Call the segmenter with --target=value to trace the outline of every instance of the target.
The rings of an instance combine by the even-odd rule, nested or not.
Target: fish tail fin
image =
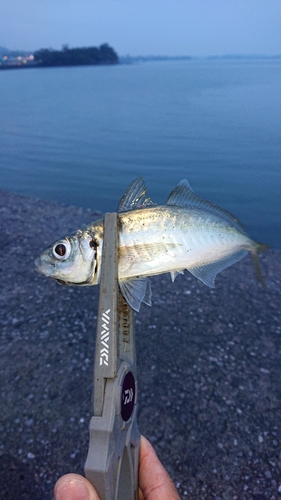
[[[261,243],[256,243],[254,248],[251,252],[252,261],[256,276],[261,285],[262,285],[264,289],[266,286],[264,278],[262,271],[261,265],[259,260],[258,253],[268,250],[270,247],[269,245]]]

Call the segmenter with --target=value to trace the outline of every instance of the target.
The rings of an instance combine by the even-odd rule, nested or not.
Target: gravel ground
[[[153,443],[162,461],[174,480],[182,499],[233,499],[257,500],[281,498],[281,443],[280,432],[281,410],[281,334],[280,305],[281,253],[274,249],[260,256],[267,286],[265,290],[257,283],[249,257],[217,276],[217,289],[211,290],[187,273],[172,283],[169,276],[163,275],[152,280],[153,307],[142,306],[140,313],[136,315],[136,332],[139,387],[139,424],[141,432]],[[33,262],[35,257],[54,240],[96,219],[98,214],[77,207],[61,205],[1,191],[0,199],[1,344],[1,394],[0,499],[51,499],[53,486],[58,476],[71,471],[82,473],[88,447],[88,428],[90,413],[95,330],[99,287],[63,287],[35,273]]]

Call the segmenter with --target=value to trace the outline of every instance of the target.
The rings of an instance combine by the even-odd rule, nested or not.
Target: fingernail
[[[80,480],[75,478],[76,479],[67,480],[60,483],[55,489],[54,496],[55,494],[55,500],[89,500],[90,497],[88,489],[84,482]]]

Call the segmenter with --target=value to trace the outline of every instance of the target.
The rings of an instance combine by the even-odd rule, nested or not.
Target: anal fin
[[[187,269],[192,274],[198,279],[211,288],[214,288],[215,286],[214,282],[217,274],[221,271],[240,260],[247,254],[247,250],[240,250],[234,254],[214,262],[195,267]]]

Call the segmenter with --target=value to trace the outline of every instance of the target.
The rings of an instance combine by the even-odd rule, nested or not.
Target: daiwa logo
[[[110,319],[109,312],[110,314],[110,309],[109,309],[102,314],[102,322],[101,341],[102,347],[100,351],[100,366],[104,364],[104,365],[108,366],[109,350],[109,343],[108,345],[109,337],[109,333],[110,335],[108,324],[110,323]]]
[[[124,401],[124,405],[125,405],[132,402],[134,397],[134,392],[132,388],[125,390],[124,393],[125,397]]]

